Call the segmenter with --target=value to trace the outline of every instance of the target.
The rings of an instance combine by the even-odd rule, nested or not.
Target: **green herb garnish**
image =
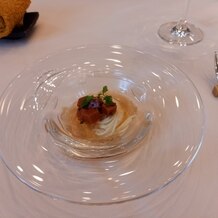
[[[85,98],[82,103],[81,106],[83,108],[89,107],[88,106],[90,102],[91,102],[94,97],[93,95],[89,96],[91,95],[87,95],[86,97],[85,95]]]
[[[103,86],[102,91],[103,96],[108,90],[108,87],[107,86]]]
[[[113,96],[107,95],[106,96],[106,92],[108,92],[108,87],[105,85],[99,93],[98,95],[97,98],[103,101],[106,105],[110,105],[114,104],[112,97]],[[87,95],[86,97],[85,95],[83,102],[81,104],[81,108],[87,108],[92,100],[97,97],[95,97],[96,96],[91,95]]]
[[[101,91],[100,93],[99,91],[98,98],[104,98],[105,94],[108,90],[108,87],[107,86],[103,86],[102,90]]]
[[[106,94],[107,90],[108,92],[108,88],[105,84],[105,86],[103,86],[102,90],[98,95],[98,97],[102,99],[106,105],[112,105],[114,103],[112,97],[113,96],[107,95]]]
[[[105,104],[108,105],[112,105],[113,103],[112,96],[106,95],[104,98]]]

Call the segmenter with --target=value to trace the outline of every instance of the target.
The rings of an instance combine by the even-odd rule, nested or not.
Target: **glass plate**
[[[2,130],[0,134],[1,142],[0,147],[2,160],[13,174],[22,182],[37,191],[53,198],[80,204],[100,205],[120,203],[144,197],[161,189],[177,178],[193,161],[202,143],[204,130],[204,112],[201,98],[197,90],[188,77],[175,67],[150,54],[118,45],[90,45],[71,48],[43,58],[13,80],[2,95],[0,101],[0,126]],[[87,140],[76,140],[65,132],[65,128],[60,118],[63,108],[70,107],[79,97],[100,91],[105,84],[110,90],[115,91],[129,99],[137,108],[136,121],[132,122],[126,134],[109,142],[103,144]]]

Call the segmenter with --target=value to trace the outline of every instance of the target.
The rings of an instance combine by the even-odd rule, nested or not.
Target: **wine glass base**
[[[203,37],[203,33],[202,30],[196,27],[192,24],[188,23],[183,24],[183,26],[179,26],[182,28],[178,28],[178,22],[167,22],[169,23],[162,24],[159,29],[158,31],[158,35],[164,40],[170,44],[182,46],[192,45],[202,41]]]

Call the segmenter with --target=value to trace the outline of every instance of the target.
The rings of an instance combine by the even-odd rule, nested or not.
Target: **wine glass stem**
[[[187,20],[184,20],[182,19],[178,21],[176,25],[172,28],[171,33],[173,35],[177,37],[186,37],[189,33],[190,35],[190,31],[189,28],[187,24]]]
[[[188,13],[190,5],[190,0],[187,0],[186,3],[186,9],[185,9],[183,18],[179,20],[175,26],[175,27],[172,28],[171,33],[176,36],[179,37],[186,37],[188,33],[189,35],[190,33],[190,31],[188,27],[187,22]]]
[[[187,0],[186,3],[186,8],[184,12],[184,15],[182,20],[186,21],[188,16],[190,5],[190,1],[192,0]]]

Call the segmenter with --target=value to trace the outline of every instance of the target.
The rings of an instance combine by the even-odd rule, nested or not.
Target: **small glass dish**
[[[99,205],[114,204],[134,200],[146,196],[159,190],[174,181],[192,162],[196,156],[202,143],[205,123],[203,104],[200,95],[195,87],[185,74],[175,67],[148,53],[139,51],[128,47],[117,45],[91,45],[76,47],[57,52],[40,60],[13,80],[2,95],[0,101],[0,127],[5,130],[0,133],[1,142],[0,146],[1,158],[8,168],[18,179],[31,188],[50,197],[80,204]],[[72,138],[68,133],[61,117],[64,108],[69,107],[81,97],[91,93],[97,93],[106,84],[111,91],[118,92],[134,104],[137,109],[136,115],[137,119],[131,123],[128,131],[121,137],[116,137],[108,142],[99,143],[95,141]]]

